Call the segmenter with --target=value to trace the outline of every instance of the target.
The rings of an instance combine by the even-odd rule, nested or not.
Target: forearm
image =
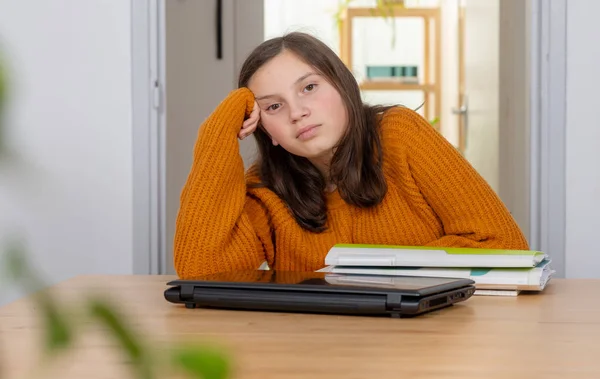
[[[193,164],[181,194],[179,211],[177,219],[174,244],[174,253],[175,267],[179,276],[186,277],[238,268],[249,268],[261,261],[260,245],[248,217],[243,213],[246,199],[246,188],[243,162],[239,152],[237,136],[245,117],[252,108],[253,100],[252,93],[246,89],[233,91],[202,124],[194,150]]]

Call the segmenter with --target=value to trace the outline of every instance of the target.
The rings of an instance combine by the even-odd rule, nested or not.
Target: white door
[[[462,43],[459,43],[459,50],[462,50],[463,67],[462,78],[463,87],[460,94],[460,108],[454,111],[460,114],[461,136],[460,146],[465,156],[497,193],[499,189],[499,40],[499,25],[500,15],[499,0],[465,0],[462,5],[460,12],[459,32],[463,35]]]
[[[462,70],[459,74],[460,87],[459,106],[454,111],[458,114],[461,127],[460,147],[467,159],[499,195],[529,240],[532,241],[531,230],[531,189],[532,175],[530,171],[531,157],[530,136],[531,126],[529,96],[530,84],[534,77],[529,64],[531,52],[536,50],[530,39],[532,25],[530,7],[526,1],[476,0],[462,0],[459,10],[459,55],[462,59]]]
[[[165,257],[166,267],[165,273],[173,274],[173,240],[181,190],[187,178],[193,160],[193,149],[197,136],[199,126],[236,85],[239,67],[248,51],[263,41],[262,0],[226,0],[178,1],[162,0],[164,12],[163,18],[164,44],[161,60],[164,64],[165,108],[163,143],[164,155],[163,194],[161,208],[165,227],[162,253]],[[248,161],[252,152],[251,139],[241,144],[244,160]]]

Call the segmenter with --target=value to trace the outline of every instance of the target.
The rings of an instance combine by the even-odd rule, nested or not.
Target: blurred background
[[[181,189],[189,171],[198,126],[236,85],[238,69],[251,49],[266,39],[299,29],[317,36],[338,53],[357,78],[366,102],[403,105],[417,110],[465,156],[501,196],[528,237],[532,248],[550,253],[559,277],[599,277],[600,259],[595,252],[595,214],[600,213],[600,171],[587,167],[600,159],[596,143],[600,138],[600,129],[595,126],[600,106],[595,90],[600,84],[600,45],[588,41],[600,3],[590,0],[415,0],[409,1],[329,0],[0,0],[0,64],[5,77],[6,92],[0,140],[5,147],[0,164],[0,244],[16,237],[25,239],[34,263],[52,284],[79,274],[173,274],[171,245]],[[254,142],[249,138],[239,145],[246,165],[254,158]],[[0,305],[18,296],[2,289]]]

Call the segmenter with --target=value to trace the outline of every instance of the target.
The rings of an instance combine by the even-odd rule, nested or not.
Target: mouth
[[[317,124],[313,124],[302,128],[297,132],[296,138],[302,140],[308,139],[309,138],[313,136],[316,131],[316,129],[321,125]]]

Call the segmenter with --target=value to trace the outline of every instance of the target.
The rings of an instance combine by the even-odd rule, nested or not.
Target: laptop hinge
[[[180,288],[180,300],[191,300],[193,299],[194,287],[193,285],[182,285]]]
[[[402,299],[402,295],[400,294],[388,294],[387,297],[386,305],[388,310],[399,311],[401,310]]]

